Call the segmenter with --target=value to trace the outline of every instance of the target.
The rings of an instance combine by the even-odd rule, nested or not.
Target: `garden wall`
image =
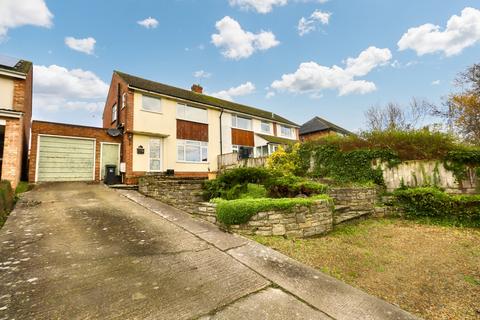
[[[474,170],[468,170],[467,179],[458,182],[452,172],[446,169],[443,163],[439,161],[405,161],[390,169],[387,163],[382,163],[380,166],[383,172],[383,177],[388,191],[392,191],[404,185],[414,187],[418,186],[435,185],[444,189],[449,193],[468,193],[472,194],[477,192],[478,188],[478,181]]]
[[[229,226],[230,230],[241,234],[256,235],[284,235],[294,237],[305,237],[322,234],[332,230],[333,226],[349,220],[374,213],[374,207],[377,195],[375,188],[335,188],[328,193],[333,199],[334,205],[325,200],[319,200],[310,206],[297,206],[292,209],[261,212],[252,217],[250,221],[244,224]],[[202,201],[202,185],[204,180],[192,178],[188,179],[176,177],[168,177],[160,175],[151,175],[139,178],[139,191],[143,194],[168,204],[207,221],[221,225],[217,221],[215,204]]]

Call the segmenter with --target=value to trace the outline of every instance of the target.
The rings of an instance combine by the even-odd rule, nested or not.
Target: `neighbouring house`
[[[301,126],[299,132],[301,142],[302,141],[309,141],[314,140],[330,135],[341,135],[343,136],[348,135],[352,135],[353,133],[330,122],[320,117],[316,116]]]
[[[0,175],[2,180],[9,180],[14,188],[22,178],[26,180],[28,172],[28,147],[30,136],[32,109],[32,63],[28,61],[23,60],[0,55],[0,161]]]
[[[121,155],[123,183],[135,184],[139,177],[148,173],[163,172],[180,176],[203,177],[217,170],[217,156],[224,154],[238,152],[242,157],[265,156],[275,151],[279,145],[292,143],[300,139],[297,124],[271,112],[209,96],[203,93],[203,88],[199,85],[193,85],[190,91],[115,71],[113,75],[103,115],[103,127],[109,129],[113,133],[121,135]]]

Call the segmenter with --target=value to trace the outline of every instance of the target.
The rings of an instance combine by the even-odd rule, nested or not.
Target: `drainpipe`
[[[223,107],[221,110],[221,112],[219,117],[220,123],[220,155],[223,155],[223,142],[222,125],[222,118],[224,111]]]
[[[117,96],[117,129],[119,129],[121,125],[120,118],[121,100],[122,99],[121,92],[121,87],[120,83],[118,83]]]

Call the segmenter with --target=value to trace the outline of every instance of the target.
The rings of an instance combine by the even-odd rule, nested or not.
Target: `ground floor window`
[[[254,148],[249,146],[233,145],[232,146],[232,152],[234,153],[238,153],[238,156],[240,159],[251,158],[254,156]]]
[[[267,145],[263,145],[265,146],[260,146],[256,147],[256,157],[267,157],[269,154],[269,146]]]
[[[156,172],[161,171],[161,139],[150,139],[149,144],[149,171],[152,172]]]
[[[204,163],[208,162],[208,142],[188,140],[177,140],[177,161],[194,162]]]

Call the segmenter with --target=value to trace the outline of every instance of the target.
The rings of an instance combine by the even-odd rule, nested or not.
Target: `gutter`
[[[4,75],[16,78],[25,79],[26,79],[26,75],[24,73],[13,71],[1,69],[0,71],[0,75]]]

